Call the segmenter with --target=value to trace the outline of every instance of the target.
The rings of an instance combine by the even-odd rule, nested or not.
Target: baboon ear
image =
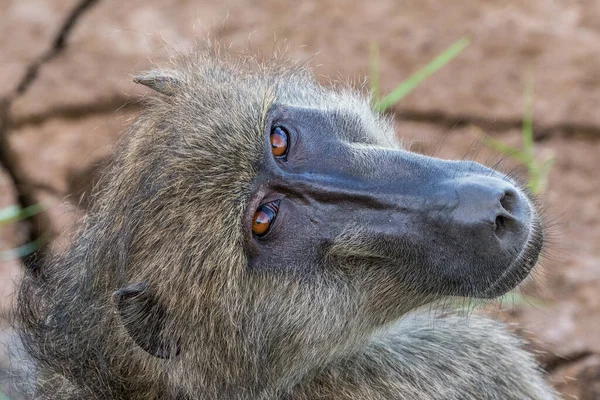
[[[154,71],[150,71],[134,77],[133,80],[134,82],[148,87],[164,95],[171,96],[176,93],[181,85],[181,79],[175,71],[167,70],[156,70]]]
[[[121,318],[123,325],[134,342],[144,350],[155,357],[167,359],[178,355],[180,351],[180,339],[171,337],[166,330],[167,318],[167,313],[165,309],[153,295],[147,284],[142,282],[129,285],[114,292],[112,298]]]

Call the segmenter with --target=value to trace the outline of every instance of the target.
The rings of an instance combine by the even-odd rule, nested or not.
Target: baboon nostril
[[[517,194],[514,190],[510,189],[506,190],[505,190],[501,198],[500,199],[500,203],[503,209],[509,213],[512,213],[515,205],[515,203],[517,200]]]
[[[502,215],[498,215],[495,220],[495,233],[498,238],[502,238],[506,232],[508,220],[506,216]]]
[[[511,230],[512,215],[515,210],[516,205],[519,200],[518,195],[514,189],[507,189],[503,191],[502,195],[499,200],[501,206],[503,210],[496,216],[495,223],[495,235],[500,239],[502,239],[506,233]]]

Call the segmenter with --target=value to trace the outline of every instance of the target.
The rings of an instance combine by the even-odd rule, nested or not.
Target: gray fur
[[[39,275],[25,276],[20,291],[19,320],[23,344],[36,365],[33,391],[38,399],[439,399],[550,399],[555,397],[529,354],[522,350],[521,343],[500,325],[477,316],[434,318],[430,313],[409,313],[436,298],[420,293],[418,282],[409,282],[410,294],[400,293],[381,269],[348,267],[344,274],[332,272],[307,276],[301,268],[284,271],[248,271],[243,239],[250,187],[260,162],[267,109],[277,103],[349,114],[348,124],[360,125],[367,134],[357,146],[398,146],[390,119],[372,112],[366,97],[348,88],[326,89],[315,82],[307,69],[275,61],[264,65],[249,58],[233,60],[211,49],[180,59],[171,67],[177,75],[150,74],[136,80],[168,96],[154,96],[127,132],[70,250],[45,264]],[[112,300],[117,290],[143,281],[161,305],[161,335],[183,349],[177,357],[158,358],[147,353],[133,341],[126,324],[140,321],[120,317]],[[357,228],[334,244],[337,260],[368,256],[369,249],[353,239]]]

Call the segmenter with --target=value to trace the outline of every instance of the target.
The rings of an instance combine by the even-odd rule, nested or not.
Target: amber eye
[[[288,143],[289,135],[287,131],[283,127],[279,126],[274,126],[271,131],[270,138],[272,153],[275,157],[281,158],[285,158],[288,150]]]
[[[280,200],[268,203],[261,205],[255,213],[253,219],[252,229],[253,233],[259,237],[266,235],[271,227],[276,218],[279,207]]]

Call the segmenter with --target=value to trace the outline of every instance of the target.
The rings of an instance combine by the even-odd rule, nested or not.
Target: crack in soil
[[[556,354],[544,361],[544,370],[550,374],[555,371],[561,367],[581,361],[593,355],[593,352],[589,350],[581,350],[565,355],[560,355]]]
[[[84,13],[87,10],[99,0],[81,0],[77,6],[72,10],[63,23],[53,41],[52,45],[49,50],[38,59],[29,65],[25,74],[21,81],[17,87],[16,92],[17,97],[25,93],[37,77],[39,70],[43,65],[59,55],[66,47],[66,42],[73,28],[76,24],[78,20]]]
[[[13,127],[9,110],[14,100],[24,94],[36,79],[40,68],[45,64],[63,52],[66,47],[67,40],[73,28],[85,12],[99,0],[80,0],[76,7],[70,12],[61,26],[48,51],[30,64],[14,92],[0,99],[0,165],[4,167],[11,179],[17,193],[17,201],[19,206],[24,208],[38,203],[36,198],[15,152],[8,139],[9,134]],[[27,242],[33,241],[43,236],[49,238],[53,236],[49,219],[44,211],[28,219],[29,226]],[[27,268],[35,269],[37,257],[24,257],[23,262]]]
[[[18,159],[18,156],[12,148],[8,139],[8,135],[10,124],[8,113],[10,102],[7,98],[0,101],[0,165],[3,166],[11,180],[16,192],[16,199],[18,204],[22,209],[37,203],[36,198]],[[31,242],[45,234],[52,235],[48,216],[44,213],[40,213],[22,222],[27,228],[27,236],[26,243]],[[23,260],[26,266],[32,267],[32,260]]]
[[[469,126],[478,126],[485,132],[504,132],[509,130],[522,128],[522,119],[498,118],[463,114],[457,115],[449,114],[439,110],[427,110],[423,111],[399,108],[388,111],[399,121],[426,123],[443,127],[451,130],[455,128]],[[116,95],[110,98],[98,102],[53,108],[39,114],[35,114],[11,120],[11,127],[15,130],[30,125],[38,125],[51,118],[75,119],[90,116],[115,112],[123,109],[136,110],[140,108],[140,100],[133,101],[127,96]],[[560,135],[567,136],[583,135],[592,139],[600,140],[600,125],[571,122],[567,122],[545,125],[534,122],[534,139],[538,142],[542,142],[552,137]]]
[[[104,100],[92,103],[52,108],[42,113],[29,115],[29,116],[11,120],[13,131],[8,134],[15,134],[15,131],[23,127],[33,125],[39,125],[52,118],[71,119],[79,119],[96,115],[113,114],[123,110],[139,110],[142,99],[132,101],[129,97],[125,96],[115,95],[115,96]]]
[[[491,118],[482,116],[470,115],[452,115],[439,110],[433,110],[421,111],[397,108],[390,111],[399,121],[420,122],[433,124],[452,129],[472,125],[478,126],[486,132],[502,132],[513,129],[522,129],[522,119],[513,119]],[[593,139],[600,139],[600,126],[589,124],[573,122],[564,122],[548,125],[543,125],[539,124],[534,121],[534,134],[536,142],[541,142],[557,135],[573,136],[579,134],[584,135]]]

